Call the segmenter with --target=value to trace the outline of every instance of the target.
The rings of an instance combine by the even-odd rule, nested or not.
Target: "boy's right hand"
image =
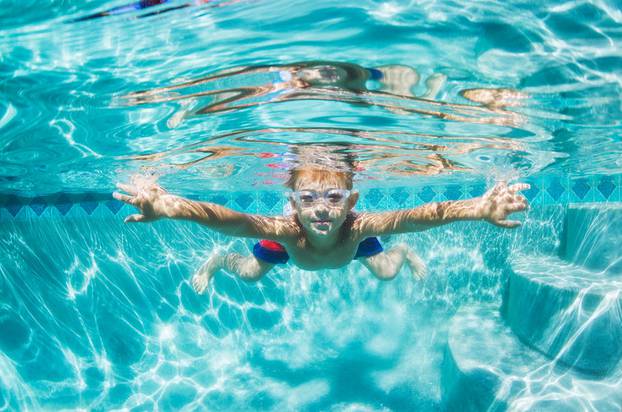
[[[173,197],[161,187],[155,183],[155,180],[146,178],[142,176],[133,176],[130,184],[125,184],[121,183],[117,184],[117,188],[129,194],[114,192],[113,197],[118,200],[134,206],[140,210],[141,214],[132,214],[125,219],[125,222],[148,222],[156,220],[167,215],[167,200]]]

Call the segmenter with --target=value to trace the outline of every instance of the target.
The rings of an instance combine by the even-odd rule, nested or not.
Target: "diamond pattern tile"
[[[471,198],[472,197],[477,197],[482,195],[485,193],[486,187],[484,184],[480,184],[476,185],[471,185],[468,192]]]
[[[462,190],[460,185],[449,185],[444,192],[444,194],[447,200],[457,200],[461,198],[462,196]]]
[[[29,205],[32,210],[34,211],[37,216],[41,216],[41,215],[45,210],[48,206],[48,204],[45,198],[39,197],[37,197],[33,199]]]
[[[276,194],[276,193],[264,191],[259,194],[259,202],[269,210],[271,210],[280,202],[281,198],[282,197]]]
[[[66,195],[62,194],[61,196],[60,194],[58,201],[54,206],[58,209],[61,214],[61,215],[65,216],[69,211],[72,208],[73,204],[70,200]]]
[[[85,212],[89,215],[91,215],[98,205],[98,202],[94,200],[93,196],[89,194],[85,195],[87,196],[84,196],[83,200],[79,202],[79,204]]]
[[[228,197],[222,194],[217,194],[209,196],[207,201],[213,203],[221,205],[225,205],[228,203],[229,199]]]
[[[528,199],[529,202],[533,202],[534,200],[540,192],[541,191],[539,187],[538,188],[538,183],[534,181],[530,181],[526,183],[530,183],[530,188],[531,189],[520,192]]]
[[[371,205],[375,207],[378,206],[381,201],[382,201],[383,195],[380,189],[372,189],[367,192],[365,198]]]
[[[418,194],[419,198],[424,202],[430,202],[436,195],[436,194],[433,189],[429,186],[425,186]]]
[[[405,187],[399,187],[391,191],[390,195],[391,199],[395,202],[400,206],[404,206],[406,203],[409,197],[409,193],[407,191]]]
[[[235,203],[244,210],[245,210],[252,204],[254,200],[253,196],[248,193],[244,193],[237,195],[235,198]]]
[[[17,216],[23,205],[18,203],[7,204],[6,207],[7,211],[14,217]]]
[[[110,200],[105,202],[106,207],[114,214],[116,215],[119,211],[123,207],[124,203],[116,200]]]
[[[612,177],[603,177],[600,181],[597,186],[598,191],[602,194],[605,199],[609,199],[616,188],[616,186]]]
[[[555,178],[552,178],[546,190],[553,200],[558,201],[562,196],[566,190],[566,188],[562,185],[561,180],[561,178],[557,177],[553,177]]]
[[[585,178],[580,178],[582,179],[577,179],[572,186],[572,190],[577,197],[582,200],[585,199],[586,196],[590,189],[589,181]]]

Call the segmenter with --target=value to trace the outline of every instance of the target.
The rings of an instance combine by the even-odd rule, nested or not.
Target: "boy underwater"
[[[425,275],[425,263],[403,243],[384,251],[376,236],[422,231],[456,221],[483,220],[503,228],[513,228],[520,225],[519,221],[506,220],[509,214],[527,209],[527,200],[518,192],[529,189],[530,185],[499,183],[480,197],[464,200],[435,202],[409,209],[371,213],[352,211],[360,195],[353,187],[353,163],[328,156],[326,146],[308,146],[303,160],[290,169],[286,186],[290,188],[289,203],[293,212],[285,216],[267,216],[246,214],[212,203],[195,201],[170,194],[151,180],[139,177],[132,179],[132,184],[117,184],[118,188],[126,193],[113,192],[114,198],[138,208],[141,213],[128,216],[125,222],[149,222],[162,218],[190,220],[204,225],[225,235],[261,239],[254,247],[251,257],[233,253],[212,255],[193,276],[192,283],[197,293],[203,293],[216,272],[223,269],[248,281],[258,280],[275,266],[291,259],[294,264],[304,270],[315,270],[341,268],[357,258],[378,279],[391,281],[405,264],[419,279]]]

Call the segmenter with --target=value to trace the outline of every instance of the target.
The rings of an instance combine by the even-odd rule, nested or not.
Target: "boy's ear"
[[[357,191],[352,191],[349,198],[348,202],[348,206],[350,210],[352,210],[356,204],[359,198],[359,192]]]

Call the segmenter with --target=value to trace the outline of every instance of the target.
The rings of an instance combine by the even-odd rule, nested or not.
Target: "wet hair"
[[[301,175],[309,175],[313,181],[317,181],[328,186],[339,186],[351,190],[353,186],[353,182],[355,165],[355,157],[350,151],[351,145],[346,143],[333,143],[329,145],[304,145],[292,146],[290,151],[285,157],[290,156],[289,162],[291,166],[288,171],[288,177],[285,183],[286,187],[295,190],[296,182],[300,179]]]
[[[324,170],[322,169],[297,169],[291,171],[287,180],[285,186],[295,191],[297,181],[299,180],[301,175],[306,174],[311,175],[311,180],[320,182],[328,187],[342,187],[351,190],[353,186],[353,173]]]

